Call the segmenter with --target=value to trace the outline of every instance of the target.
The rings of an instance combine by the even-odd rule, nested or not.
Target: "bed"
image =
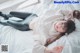
[[[0,24],[0,48],[2,44],[3,45],[8,45],[8,52],[6,53],[32,53],[33,46],[34,42],[33,35],[34,37],[33,32],[34,31],[23,31],[25,32],[17,30],[9,26],[4,26]],[[77,19],[76,22],[77,30],[74,32],[69,35],[71,36],[64,36],[55,42],[49,45],[48,48],[50,48],[60,45],[64,45],[65,46],[63,50],[62,49],[62,53],[80,53],[79,49],[80,51],[80,23]],[[67,6],[66,9],[65,8],[65,5],[61,5],[60,4],[58,8],[56,4],[54,8],[54,6],[52,2],[54,0],[46,0],[48,1],[50,2],[48,3],[47,1],[46,4],[44,1],[46,1],[44,0],[40,0],[44,2],[40,3],[42,4],[37,4],[29,7],[19,8],[13,9],[17,6],[19,6],[19,4],[17,5],[11,6],[2,10],[4,12],[9,12],[13,10],[14,11],[19,11],[17,10],[22,11],[34,13],[39,15],[37,16],[40,16],[44,14],[46,12],[44,11],[50,10],[50,9],[54,11],[54,12],[51,11],[51,13],[57,12],[55,11],[59,10],[63,8],[62,7],[64,6],[64,8],[62,9],[66,10],[74,10],[74,8],[72,7],[67,7],[70,5],[66,5]],[[76,7],[75,9],[80,10],[79,7],[79,5],[77,9]],[[0,53],[4,53],[2,52],[1,51],[1,47],[0,49]],[[78,5],[73,6],[75,7]],[[44,3],[45,3],[45,5],[43,5]],[[51,2],[51,4],[49,3]],[[21,2],[20,4],[22,4]],[[42,7],[44,8],[41,8]]]

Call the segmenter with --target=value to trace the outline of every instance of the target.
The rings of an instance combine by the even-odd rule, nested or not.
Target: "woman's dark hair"
[[[74,10],[73,13],[73,17],[79,19],[80,19],[80,11],[78,10]],[[76,14],[76,12],[77,12],[77,13]]]
[[[65,36],[65,33],[69,34],[73,32],[74,30],[75,32],[76,26],[75,28],[75,23],[71,20],[67,20],[66,26],[67,28],[66,32],[59,34],[63,36],[64,34]]]
[[[75,32],[76,26],[75,28],[75,23],[71,20],[67,20],[67,29],[66,33],[69,34],[73,32],[74,30]]]

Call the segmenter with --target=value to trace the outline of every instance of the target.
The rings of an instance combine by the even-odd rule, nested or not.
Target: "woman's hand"
[[[51,49],[46,48],[45,51],[45,53],[61,53],[63,49],[63,46],[57,46]]]
[[[61,53],[63,49],[63,46],[57,46],[55,47],[54,47],[52,52],[55,53]]]

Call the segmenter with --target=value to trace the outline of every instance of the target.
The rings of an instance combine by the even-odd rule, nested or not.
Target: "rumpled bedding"
[[[13,28],[9,26],[4,26],[0,24],[0,46],[3,45],[8,45],[8,52],[6,53],[32,53],[33,43],[33,32],[31,31],[20,31]],[[0,49],[0,53],[3,53],[1,51]]]

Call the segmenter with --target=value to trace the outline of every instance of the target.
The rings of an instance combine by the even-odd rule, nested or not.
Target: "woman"
[[[31,25],[30,24],[31,30],[32,28],[35,34],[35,44],[33,49],[33,53],[54,53],[55,52],[54,49],[49,49],[45,46],[47,46],[51,43],[55,41],[67,33],[68,34],[72,33],[75,29],[75,23],[71,20],[64,20],[62,15],[60,14],[55,15],[50,17],[45,16],[43,17],[42,18],[39,22],[39,20],[34,22],[34,21],[30,23]],[[44,18],[45,18],[45,19],[44,20]]]
[[[3,12],[0,12],[0,16],[4,17],[5,21],[4,19],[5,22],[1,21],[0,22],[1,24],[10,26],[15,28],[16,29],[23,31],[24,31],[30,30],[31,26],[29,29],[29,23],[33,20],[34,20],[33,18],[37,17],[37,15],[31,13],[19,12],[9,12],[11,13],[7,15],[2,13]],[[78,12],[80,11],[77,10],[72,11],[74,12],[71,12],[71,14],[69,12],[70,11],[64,11],[60,12],[64,15],[66,14],[65,12],[67,12],[67,19],[68,18],[70,18],[74,16],[75,17],[75,14],[76,16],[80,17],[80,16],[76,15],[75,12],[77,11]],[[17,17],[21,19],[23,20],[17,21],[10,20],[8,19],[12,17]],[[71,15],[73,13],[74,15]],[[77,13],[79,14],[80,14],[80,13]],[[38,18],[35,19],[36,20]],[[69,14],[69,15],[68,16],[68,14]],[[6,20],[7,20],[8,21],[6,21]],[[34,22],[35,22],[36,21],[34,21]]]

